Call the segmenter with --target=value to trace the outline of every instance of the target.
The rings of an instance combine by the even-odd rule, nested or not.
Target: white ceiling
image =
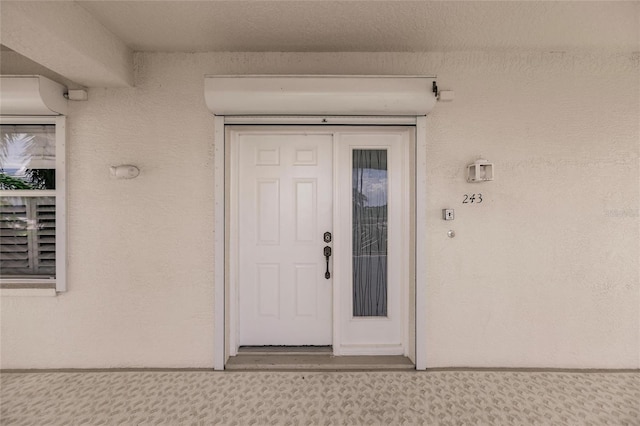
[[[222,1],[76,1],[133,51],[423,51],[519,49],[542,49],[549,50],[596,49],[637,50],[640,43],[640,2],[524,1]]]
[[[93,1],[21,1],[0,0],[0,44],[12,50],[0,49],[0,73],[53,75],[59,82],[89,87],[130,87],[134,81],[133,51],[170,52],[234,51],[245,52],[398,52],[539,50],[549,51],[602,50],[627,53],[640,52],[640,1],[406,1],[322,1],[310,0],[288,1],[215,1],[170,0],[130,1],[97,0]]]

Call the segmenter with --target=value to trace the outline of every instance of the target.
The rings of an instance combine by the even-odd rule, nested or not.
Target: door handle
[[[329,271],[329,259],[332,253],[332,250],[330,246],[325,246],[324,248],[324,252],[323,252],[326,259],[326,268],[325,277],[326,279],[330,279],[331,275]]]

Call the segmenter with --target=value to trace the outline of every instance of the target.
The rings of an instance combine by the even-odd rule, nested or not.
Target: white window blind
[[[3,278],[19,278],[27,276],[36,276],[40,278],[55,278],[56,266],[56,230],[55,197],[3,197],[0,206],[0,268]]]

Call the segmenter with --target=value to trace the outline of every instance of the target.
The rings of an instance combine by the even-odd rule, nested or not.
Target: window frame
[[[0,197],[42,197],[46,196],[55,198],[56,212],[56,233],[55,237],[56,245],[56,274],[55,279],[47,278],[4,278],[0,277],[0,289],[5,290],[30,290],[51,288],[51,284],[55,284],[55,292],[65,292],[67,288],[67,240],[66,157],[66,116],[0,116],[0,125],[55,125],[56,178],[55,189],[49,190],[0,190]]]

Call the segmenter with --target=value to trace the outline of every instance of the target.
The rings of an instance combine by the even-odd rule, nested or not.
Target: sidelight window
[[[388,213],[387,156],[387,150],[353,150],[352,188],[353,192],[352,216],[353,226],[353,254],[353,316],[358,317],[387,316],[387,243]]]

